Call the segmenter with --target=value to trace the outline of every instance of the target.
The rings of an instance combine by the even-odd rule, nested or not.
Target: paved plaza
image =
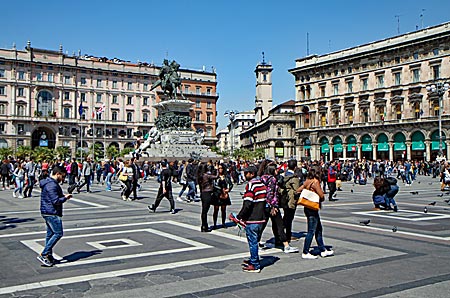
[[[51,268],[42,267],[35,257],[44,248],[45,224],[39,213],[39,192],[34,192],[34,198],[20,199],[12,197],[12,190],[0,191],[0,254],[1,258],[0,285],[0,297],[314,297],[450,297],[450,206],[443,200],[450,199],[450,192],[441,192],[438,180],[420,175],[411,187],[401,184],[400,192],[396,198],[400,212],[374,211],[371,199],[373,188],[371,181],[363,186],[349,182],[343,183],[342,191],[337,192],[338,202],[325,202],[321,215],[324,226],[324,243],[333,247],[336,256],[314,260],[302,260],[300,254],[284,254],[279,247],[261,250],[263,269],[258,275],[242,272],[240,264],[249,254],[245,234],[239,235],[239,229],[231,225],[226,229],[219,229],[209,233],[200,233],[200,203],[177,203],[177,215],[169,214],[169,203],[165,200],[155,213],[149,213],[146,207],[155,200],[157,189],[156,181],[143,182],[139,200],[130,202],[121,200],[119,188],[116,184],[112,192],[105,192],[102,185],[93,184],[93,193],[74,194],[74,198],[65,204],[64,221],[64,236],[54,249],[55,256],[63,261]],[[306,224],[302,208],[298,208],[294,224],[295,236],[301,238],[291,243],[302,249]],[[240,210],[243,185],[237,185],[232,192],[232,204],[228,212]],[[264,233],[263,240],[273,240],[270,224]],[[212,225],[212,209],[208,221]],[[360,224],[366,220],[371,220],[368,225]]]

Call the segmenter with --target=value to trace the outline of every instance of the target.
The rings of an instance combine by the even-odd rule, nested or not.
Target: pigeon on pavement
[[[427,206],[426,208],[425,206],[423,212],[426,213],[428,212]]]
[[[436,201],[430,203],[427,205],[431,205],[432,206],[436,205]]]
[[[440,197],[443,197],[443,194],[439,194],[436,196]]]
[[[370,219],[368,220],[360,221],[360,223],[366,225],[366,226],[370,224]]]
[[[397,230],[398,230],[396,226],[393,226],[392,230],[393,232],[397,232]]]
[[[351,191],[352,194],[354,192],[352,188]]]
[[[416,191],[409,192],[413,195],[417,195],[420,193],[417,191]]]

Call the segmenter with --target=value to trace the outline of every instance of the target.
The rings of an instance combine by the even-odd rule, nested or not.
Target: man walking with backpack
[[[283,222],[284,224],[286,237],[288,242],[292,241],[292,225],[295,215],[298,197],[296,194],[296,190],[300,187],[300,180],[297,174],[294,173],[297,167],[297,160],[288,160],[288,168],[284,175],[280,188],[281,192],[280,199],[280,205],[283,209],[284,212],[283,217]]]

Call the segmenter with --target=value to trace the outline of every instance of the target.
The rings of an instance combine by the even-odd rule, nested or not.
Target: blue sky
[[[226,109],[249,110],[254,107],[255,85],[255,67],[262,57],[261,52],[265,52],[266,60],[273,65],[273,91],[274,105],[295,98],[294,78],[287,70],[294,67],[296,58],[304,57],[307,52],[306,37],[309,33],[309,54],[323,54],[397,35],[399,28],[401,34],[413,31],[417,28],[432,26],[449,21],[450,0],[408,1],[385,0],[369,1],[319,1],[218,0],[126,1],[113,0],[107,1],[85,1],[24,0],[20,1],[2,1],[2,24],[0,36],[0,48],[11,48],[14,42],[22,50],[29,39],[34,47],[58,50],[60,44],[71,54],[80,50],[84,54],[119,58],[123,60],[153,62],[159,66],[166,56],[179,62],[183,68],[200,69],[204,66],[209,70],[214,67],[218,75],[218,112],[219,130],[228,123],[223,114]],[[399,27],[395,16],[399,16]]]

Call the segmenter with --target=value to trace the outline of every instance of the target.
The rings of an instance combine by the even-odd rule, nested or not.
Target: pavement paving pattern
[[[373,189],[371,182],[364,186],[348,182],[343,183],[342,191],[337,192],[338,202],[326,201],[321,212],[325,244],[333,247],[336,256],[303,261],[300,254],[284,254],[280,247],[261,250],[263,269],[261,273],[253,274],[242,272],[240,264],[249,254],[245,234],[239,235],[239,229],[228,222],[228,229],[221,228],[209,233],[200,233],[200,217],[201,203],[176,202],[178,214],[170,214],[168,201],[164,201],[155,213],[149,213],[146,206],[153,203],[158,187],[154,180],[143,183],[138,200],[130,202],[121,200],[119,188],[116,184],[112,192],[105,192],[102,184],[93,184],[92,193],[75,194],[74,199],[65,204],[64,221],[64,236],[55,248],[55,256],[63,261],[51,268],[42,267],[36,259],[45,242],[45,224],[39,213],[39,192],[34,192],[34,198],[20,199],[12,197],[12,190],[0,191],[0,254],[1,258],[0,285],[0,297],[266,297],[449,297],[450,287],[450,219],[450,206],[443,200],[450,199],[450,192],[441,192],[439,181],[430,177],[419,176],[412,186],[400,185],[400,191],[396,198],[400,212],[374,211],[371,196]],[[302,248],[306,226],[302,208],[298,208],[294,224],[294,236],[299,237],[290,245]],[[240,210],[243,185],[236,185],[231,194],[232,204],[226,213]],[[273,240],[270,222],[264,233],[263,239],[269,242]],[[212,225],[212,209],[208,220]]]

